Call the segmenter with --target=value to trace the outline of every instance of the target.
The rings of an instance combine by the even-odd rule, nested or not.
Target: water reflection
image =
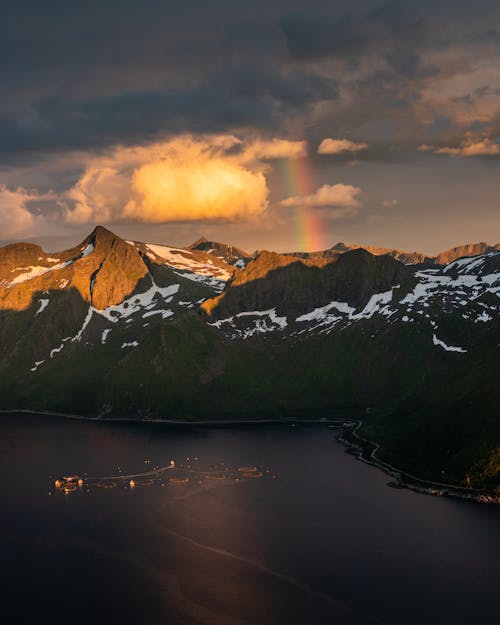
[[[191,459],[187,457],[186,462],[178,464],[172,458],[166,466],[156,466],[143,472],[125,473],[121,467],[117,465],[117,473],[113,475],[98,476],[78,475],[67,475],[54,480],[49,488],[49,496],[54,493],[66,495],[81,494],[89,494],[95,489],[109,490],[116,488],[132,491],[136,488],[192,486],[202,487],[209,484],[231,484],[244,481],[265,478],[276,479],[270,468],[255,465],[238,467],[228,465],[224,461],[204,467],[197,458]],[[143,464],[150,465],[151,459],[145,459]],[[177,495],[179,489],[175,489]]]

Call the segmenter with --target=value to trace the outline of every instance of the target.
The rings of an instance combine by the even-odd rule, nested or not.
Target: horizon
[[[233,246],[251,255],[264,251],[270,251],[280,254],[309,252],[307,253],[323,252],[338,245],[357,246],[364,248],[375,248],[407,253],[419,253],[431,257],[463,246],[485,244],[490,247],[497,246],[499,242],[486,240],[478,241],[465,241],[456,245],[438,249],[434,252],[427,252],[420,249],[406,249],[396,246],[375,245],[358,241],[335,241],[321,249],[308,250],[296,249],[276,249],[260,247],[250,250],[232,241],[217,240],[209,237],[202,233],[197,238],[182,244],[170,241],[132,239],[119,233],[120,224],[116,230],[112,224],[96,224],[84,234],[80,234],[67,237],[68,242],[66,247],[51,248],[50,243],[51,237],[35,237],[22,239],[0,240],[0,249],[9,245],[20,243],[27,243],[39,245],[45,253],[55,253],[64,251],[80,244],[99,227],[106,229],[124,240],[133,240],[133,241],[182,249],[186,248],[200,240],[204,240]],[[59,241],[61,237],[55,237]]]

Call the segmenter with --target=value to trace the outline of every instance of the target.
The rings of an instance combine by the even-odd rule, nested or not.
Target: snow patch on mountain
[[[433,333],[432,339],[434,345],[439,346],[445,350],[445,351],[452,352],[466,353],[468,351],[465,349],[460,347],[447,345],[446,343],[437,337],[435,333]]]
[[[76,335],[70,340],[73,342],[80,342],[82,336],[84,332],[91,320],[94,312],[98,312],[96,309],[91,306],[90,306],[82,325],[80,329]]]
[[[40,306],[39,307],[35,315],[36,316],[43,312],[48,305],[50,300],[47,298],[41,298],[39,301]]]
[[[393,290],[399,288],[399,286],[395,286],[390,290],[385,292],[372,295],[370,299],[361,312],[357,314],[349,313],[350,319],[354,319],[371,318],[376,313],[388,315],[394,312],[385,306],[392,300]]]
[[[343,320],[348,320],[350,321],[370,318],[377,313],[389,316],[395,313],[396,309],[392,309],[387,305],[393,300],[393,291],[400,286],[395,286],[391,290],[384,292],[372,295],[367,303],[359,313],[355,313],[355,308],[351,307],[348,303],[334,301],[322,307],[319,307],[308,313],[301,315],[295,319],[295,323],[307,323],[314,322],[315,325],[299,332],[310,331],[326,326],[330,327]],[[341,315],[332,314],[332,310],[338,311]]]
[[[17,285],[43,275],[49,272],[64,268],[71,264],[73,261],[69,261],[48,267],[44,266],[31,266],[13,269],[12,272],[19,271],[24,272],[19,274],[6,285],[10,287]]]
[[[176,275],[198,282],[203,283],[219,292],[223,290],[224,286],[233,273],[223,267],[216,265],[210,258],[204,261],[196,257],[196,254],[188,250],[174,247],[146,244],[145,246],[149,251],[146,255],[152,260],[164,264],[175,270]]]
[[[166,287],[159,287],[150,275],[152,286],[146,291],[142,293],[133,295],[125,299],[122,303],[108,307],[102,310],[92,309],[98,314],[104,317],[109,321],[115,323],[120,319],[127,318],[134,314],[157,305],[161,305],[172,301],[172,297],[179,291],[180,285],[176,284],[170,285]]]
[[[92,252],[94,251],[95,247],[94,245],[90,243],[83,249],[79,258],[82,258],[87,256]]]
[[[138,313],[156,306],[161,306],[172,301],[173,296],[179,291],[179,284],[175,284],[164,287],[159,287],[150,275],[152,285],[148,290],[143,293],[133,295],[126,299],[120,304],[116,305],[100,310],[90,305],[79,331],[74,336],[63,339],[63,343],[50,351],[49,357],[52,358],[56,354],[61,352],[64,347],[65,342],[69,340],[73,343],[80,343],[84,333],[91,321],[94,315],[103,317],[108,321],[114,324],[124,319],[128,322],[132,321],[131,316]],[[161,309],[147,312],[142,316],[147,316],[160,313],[163,319],[174,316],[173,310],[168,309]],[[109,333],[112,329],[108,328],[101,333],[101,344],[105,344]]]
[[[275,308],[264,311],[245,311],[228,318],[209,324],[214,327],[221,329],[233,339],[238,338],[245,339],[260,334],[264,334],[278,330],[284,330],[287,326],[287,320],[286,316],[281,317],[277,315]],[[238,320],[246,320],[244,327],[238,327]]]
[[[94,249],[94,245],[90,244],[81,250],[81,253],[76,257],[64,262],[59,262],[59,259],[48,257],[44,260],[49,263],[58,263],[54,265],[46,266],[40,265],[16,268],[11,270],[11,273],[19,271],[23,271],[6,284],[7,287],[11,287],[25,282],[41,276],[49,272],[56,271],[67,267],[75,262],[91,253]]]

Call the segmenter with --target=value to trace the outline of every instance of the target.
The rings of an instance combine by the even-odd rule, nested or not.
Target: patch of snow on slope
[[[72,264],[79,259],[84,257],[91,253],[94,249],[93,245],[89,244],[82,250],[80,255],[77,257],[64,262],[58,262],[58,264],[47,267],[41,266],[32,266],[24,267],[12,270],[12,272],[22,270],[23,272],[15,277],[8,285],[10,287],[31,280],[44,274],[64,268]],[[57,262],[59,259],[47,258],[47,262]]]
[[[477,318],[476,316],[475,322],[488,322],[492,320],[494,318],[485,311],[483,311]]]
[[[188,273],[177,274],[195,281],[208,282],[211,286],[218,287],[217,283],[225,284],[231,276],[231,272],[217,266],[210,260],[203,262],[197,259],[192,252],[183,249],[149,244],[146,244],[146,248],[152,253],[147,255],[153,260],[157,257],[163,260],[168,265],[179,270],[183,270]],[[210,280],[216,281],[211,285]]]
[[[133,342],[124,342],[121,347],[121,349],[128,347],[136,347],[140,344],[136,341],[131,341]]]
[[[199,273],[189,272],[173,271],[177,276],[188,279],[192,281],[202,283],[212,288],[219,293],[223,290],[227,280],[221,280],[208,275],[201,274]]]
[[[99,310],[90,305],[81,327],[75,336],[66,338],[60,346],[51,350],[50,355],[51,359],[55,353],[60,352],[64,346],[64,342],[68,340],[75,343],[80,341],[94,314],[99,315],[114,323],[146,308],[156,305],[156,295],[164,302],[171,302],[172,296],[180,289],[178,284],[171,285],[167,287],[158,287],[151,276],[152,286],[146,292],[129,297],[120,304]],[[167,318],[174,315],[171,310],[160,310],[155,312],[161,313],[163,318]],[[111,329],[105,329],[101,336],[101,343],[104,344]],[[127,318],[127,322],[132,320]]]
[[[61,343],[60,347],[54,348],[50,351],[49,357],[52,359],[55,354],[60,352],[64,347],[64,343]]]
[[[302,315],[296,318],[296,322],[323,321],[328,317],[331,310],[333,309],[351,316],[355,309],[350,306],[346,303],[333,301],[323,307],[319,307],[308,313]],[[338,317],[333,316],[336,320]]]
[[[349,314],[350,319],[371,318],[375,313],[379,312],[383,314],[390,314],[392,311],[384,307],[392,300],[393,289],[385,292],[372,295],[370,299],[361,312],[356,314]],[[396,289],[400,287],[392,287]]]
[[[86,257],[88,255],[92,252],[94,251],[95,247],[92,243],[90,243],[82,250],[80,258]]]
[[[15,277],[8,285],[10,287],[27,281],[43,275],[49,272],[64,268],[74,261],[69,261],[52,266],[51,267],[35,266],[23,267],[12,271],[24,270],[23,272]]]
[[[48,305],[50,300],[48,298],[46,299],[43,298],[39,300],[40,306],[35,315],[36,316],[38,316]]]
[[[126,299],[122,303],[100,310],[94,309],[94,311],[114,323],[120,319],[129,317],[135,313],[147,308],[155,305],[157,300],[162,303],[170,302],[173,296],[179,291],[180,285],[176,284],[170,285],[166,287],[159,287],[151,276],[152,285],[148,290],[143,293],[133,295]]]
[[[456,306],[468,304],[472,300],[476,299],[481,295],[485,293],[497,294],[500,290],[500,273],[493,273],[482,276],[471,274],[461,274],[454,278],[450,276],[431,274],[426,269],[415,274],[419,281],[411,292],[402,300],[400,304],[408,304],[412,305],[418,303],[424,305],[431,299],[437,296],[441,298],[445,295],[449,304]]]
[[[485,263],[486,259],[496,256],[498,253],[498,251],[494,251],[478,256],[461,258],[448,264],[444,269],[445,274],[450,270],[455,270],[459,273],[469,273],[479,268]]]
[[[173,311],[169,310],[154,310],[145,313],[141,316],[144,318],[158,314],[161,314],[163,318],[167,318],[172,316],[174,315]]]
[[[93,313],[98,311],[91,306],[90,306],[86,316],[83,322],[82,326],[76,335],[72,338],[72,342],[80,342],[82,337],[83,333],[90,322],[92,317]]]
[[[383,314],[387,316],[396,312],[387,306],[392,299],[393,288],[389,291],[372,295],[362,311],[355,313],[355,309],[345,302],[331,302],[323,307],[319,307],[310,312],[297,317],[295,321],[300,323],[309,322],[319,322],[311,330],[323,326],[333,324],[345,318],[331,313],[332,310],[336,310],[350,320],[356,320],[370,318],[376,313]]]
[[[278,329],[284,329],[287,325],[287,318],[278,316],[275,308],[264,311],[245,311],[231,317],[208,324],[222,330],[222,326],[229,331],[231,338],[240,338],[245,339],[258,334],[263,334],[272,332]],[[238,320],[244,318],[250,318],[253,323],[252,327],[246,327],[243,329],[238,328],[236,324]],[[256,317],[258,319],[251,319]]]
[[[460,347],[447,345],[446,343],[437,337],[435,333],[433,333],[433,344],[442,348],[446,351],[451,352],[465,353],[468,351],[467,350]]]
[[[471,263],[476,264],[479,259],[481,265],[484,261],[484,257],[469,257],[465,257],[456,260],[446,265],[443,271],[446,273],[452,270],[460,270]]]

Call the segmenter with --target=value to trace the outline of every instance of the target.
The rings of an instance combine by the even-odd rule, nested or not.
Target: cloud
[[[21,236],[31,236],[35,234],[39,234],[45,224],[45,218],[41,215],[37,215],[30,211],[29,204],[32,202],[44,201],[52,198],[52,194],[38,194],[19,187],[12,189],[0,183],[0,232],[2,239],[12,239]]]
[[[368,148],[368,143],[359,143],[344,139],[340,139],[324,138],[317,149],[318,154],[325,154],[334,155],[349,152],[356,152],[364,150]]]
[[[445,154],[457,157],[480,156],[489,156],[500,155],[500,145],[487,138],[479,141],[463,143],[458,147],[444,147],[434,150],[434,153],[439,154]]]
[[[271,141],[257,140],[251,143],[245,150],[245,155],[250,158],[263,159],[297,158],[306,156],[307,152],[307,145],[305,141],[292,141],[273,138]]]
[[[227,221],[251,218],[262,214],[268,206],[269,189],[265,175],[269,168],[267,160],[277,158],[293,158],[305,155],[306,143],[276,139],[242,140],[232,135],[182,135],[149,146],[119,147],[106,156],[92,158],[78,181],[65,195],[67,221],[71,223],[110,222],[134,222],[159,223],[180,221],[217,220]]]
[[[323,208],[327,207],[334,208],[347,209],[337,213],[336,216],[344,216],[350,214],[354,214],[363,205],[357,197],[361,192],[360,188],[339,183],[334,185],[324,185],[317,189],[314,193],[304,196],[293,196],[285,199],[280,202],[282,206],[287,207],[302,206]]]

